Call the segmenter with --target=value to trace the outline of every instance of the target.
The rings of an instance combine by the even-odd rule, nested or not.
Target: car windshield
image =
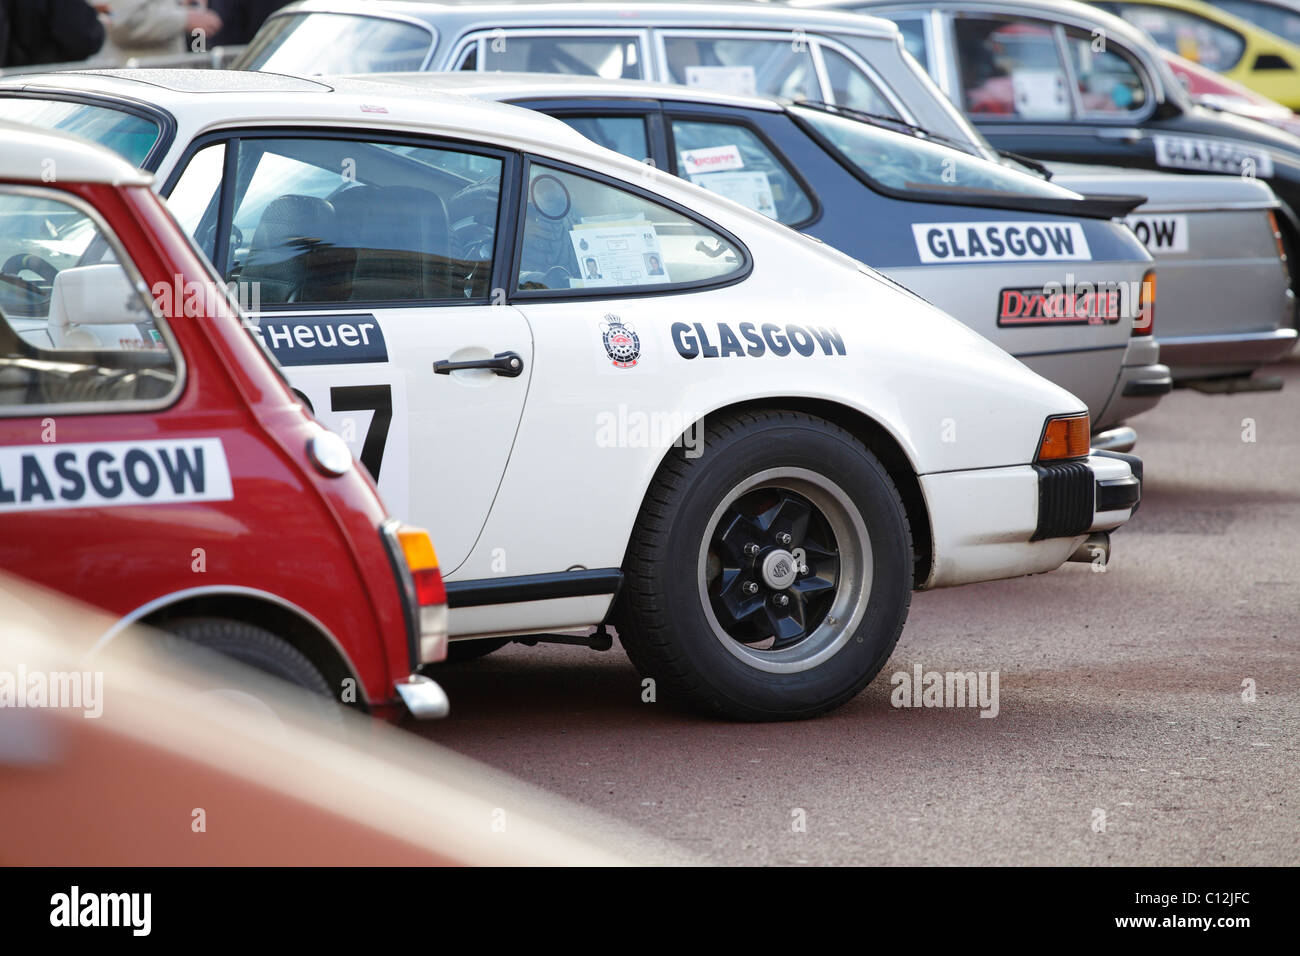
[[[949,147],[831,113],[795,106],[791,110],[823,137],[871,183],[888,191],[945,196],[1010,196],[1057,199],[1081,199],[1080,195],[1041,179]]]
[[[421,68],[435,40],[431,31],[407,22],[362,15],[312,13],[274,17],[265,24],[233,67],[240,69],[312,75],[326,74],[416,71]]]
[[[136,166],[141,166],[159,138],[160,126],[150,119],[112,107],[67,101],[21,97],[2,97],[0,101],[0,119],[73,134],[111,149]]]

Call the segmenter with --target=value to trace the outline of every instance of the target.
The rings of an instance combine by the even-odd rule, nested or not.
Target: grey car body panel
[[[1186,252],[1148,247],[1157,261],[1158,291],[1155,335],[1162,345],[1161,359],[1172,368],[1175,382],[1186,383],[1203,378],[1245,374],[1288,353],[1295,343],[1295,303],[1286,264],[1279,258],[1267,212],[1282,206],[1268,183],[1240,177],[1178,174],[1131,169],[1048,164],[1060,173],[1052,181],[1080,192],[1130,192],[1149,197],[1134,217],[1186,216],[1190,244]],[[888,0],[808,0],[808,11],[859,9],[873,17],[903,14],[930,16],[958,10],[1034,17],[1077,26],[1102,28],[1135,56],[1153,87],[1163,88],[1164,71],[1158,67],[1149,42],[1137,28],[1101,10],[1053,0],[927,0],[923,3]],[[926,30],[931,67],[950,79],[956,66],[950,35]],[[1138,127],[1143,117],[1137,115],[1123,125]]]

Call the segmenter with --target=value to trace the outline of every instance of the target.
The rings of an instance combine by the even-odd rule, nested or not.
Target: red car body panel
[[[358,466],[335,478],[315,470],[307,453],[308,439],[321,430],[277,375],[168,213],[147,185],[47,184],[88,202],[117,236],[150,287],[199,288],[207,291],[202,317],[166,317],[184,362],[183,390],[176,401],[162,411],[53,415],[58,444],[211,437],[223,444],[234,491],[231,500],[12,511],[0,516],[0,568],[125,618],[148,617],[142,612],[201,588],[213,594],[264,594],[315,622],[333,639],[359,683],[357,698],[391,714],[395,684],[413,670],[405,603],[379,528],[388,516],[369,477]],[[0,417],[0,447],[41,444],[43,417]]]

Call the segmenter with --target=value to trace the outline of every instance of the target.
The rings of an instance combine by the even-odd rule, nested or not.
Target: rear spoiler
[[[932,200],[925,196],[926,201],[940,201],[955,205],[972,205],[987,208],[1014,210],[1066,216],[1111,220],[1125,217],[1134,210],[1148,201],[1146,196],[1103,194],[1085,194],[1080,199],[982,194],[973,193],[966,195],[936,197]]]

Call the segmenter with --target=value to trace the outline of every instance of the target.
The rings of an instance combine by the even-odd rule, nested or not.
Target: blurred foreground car
[[[25,93],[31,99],[63,98],[134,119],[144,101],[157,136],[148,156],[173,209],[226,279],[251,291],[260,334],[320,416],[343,430],[361,408],[353,439],[388,503],[438,528],[454,638],[495,638],[615,623],[633,662],[659,686],[714,712],[750,720],[814,716],[851,699],[884,665],[904,624],[912,590],[1049,571],[1071,558],[1105,558],[1107,532],[1125,523],[1141,495],[1138,459],[1090,454],[1086,406],[946,314],[847,256],[708,191],[594,144],[557,120],[530,110],[365,80],[316,81],[257,73],[228,73],[218,91],[202,73],[136,71],[50,77],[81,88]]]
[[[289,689],[230,659],[218,659],[200,670],[144,652],[151,635],[131,627],[105,651],[88,659],[84,652],[113,621],[48,591],[0,573],[0,817],[7,821],[0,856],[2,866],[249,866],[610,865],[690,861],[657,841],[396,728],[336,711],[324,719],[310,694]],[[211,688],[242,687],[261,698],[276,696],[274,715]],[[162,915],[154,899],[152,928],[184,926],[177,912]],[[83,894],[113,877],[87,873],[79,883]]]
[[[150,189],[151,179],[112,153],[71,136],[0,123],[6,158],[0,173],[0,569],[76,596],[116,615],[119,622],[100,637],[102,647],[129,623],[147,624],[323,695],[383,712],[401,699],[416,716],[440,716],[448,708],[440,687],[413,671],[445,657],[446,599],[428,535],[390,519],[342,440],[312,421],[246,328],[235,306]]]
[[[559,117],[592,140],[690,180],[823,241],[889,275],[1086,402],[1095,430],[1115,425],[1152,406],[1170,389],[1170,369],[1156,362],[1157,347],[1152,339],[1155,283],[1149,256],[1117,218],[1130,211],[1140,199],[1089,200],[1038,178],[917,136],[861,121],[841,108],[715,93],[678,86],[534,74],[385,74],[382,79],[421,89],[457,92],[516,103]]]

